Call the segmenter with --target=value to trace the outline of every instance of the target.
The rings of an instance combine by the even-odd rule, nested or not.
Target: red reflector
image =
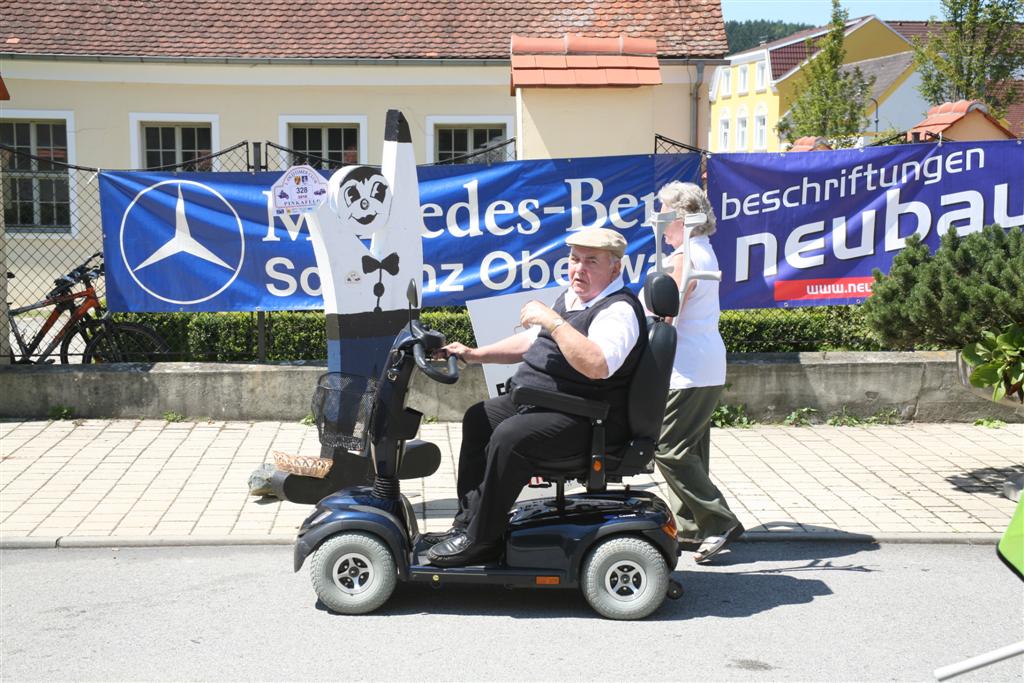
[[[600,460],[594,460],[593,463],[593,469],[596,473],[597,472],[601,471],[602,467],[602,461]]]
[[[534,578],[537,585],[560,585],[560,578],[556,576],[538,576]]]

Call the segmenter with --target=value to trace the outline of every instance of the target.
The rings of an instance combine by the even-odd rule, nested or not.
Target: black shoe
[[[468,535],[463,531],[446,540],[431,547],[427,553],[427,557],[432,565],[440,567],[453,567],[480,564],[487,560],[495,559],[500,553],[501,545],[497,543],[480,544],[472,542]]]
[[[437,532],[425,533],[420,536],[420,543],[427,547],[433,546],[439,543],[449,540],[459,534],[465,533],[465,529],[454,526],[443,532]]]

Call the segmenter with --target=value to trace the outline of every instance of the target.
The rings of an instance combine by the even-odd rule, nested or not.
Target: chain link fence
[[[97,168],[68,164],[58,154],[38,155],[16,145],[0,144],[0,198],[3,208],[3,223],[0,227],[0,275],[8,274],[5,299],[11,307],[25,306],[44,299],[57,279],[103,248]],[[239,313],[115,314],[117,319],[142,322],[156,329],[167,341],[171,349],[166,360],[260,360],[309,357],[308,339],[323,329],[322,312],[253,312]],[[876,349],[863,325],[858,306],[827,306],[808,308],[726,311],[722,319],[722,330],[731,351],[786,351],[839,348]],[[322,158],[268,142],[252,143],[244,141],[219,152],[152,169],[170,173],[187,172],[282,170],[302,162],[329,171],[353,161],[346,158]],[[515,160],[514,137],[442,163],[491,164]],[[701,178],[706,182],[706,155],[705,151],[660,135],[655,137],[655,153],[693,153],[701,155]],[[24,337],[34,335],[50,310],[45,308],[17,316]],[[214,324],[213,317],[230,315],[230,325]],[[97,295],[103,300],[105,284],[102,278],[96,283]],[[9,334],[6,324],[0,330]]]
[[[100,169],[66,163],[66,147],[48,147],[46,156],[30,153],[24,145],[0,144],[0,197],[3,209],[0,239],[6,302],[11,309],[42,302],[53,288],[56,280],[80,265],[95,253],[103,250],[98,176]],[[147,170],[169,172],[253,171],[247,141],[213,154],[192,156],[179,163],[155,167]],[[134,314],[115,314],[117,320],[140,320],[157,329],[171,347],[166,360],[190,360],[189,322],[193,314],[152,315]],[[17,315],[15,322],[24,340],[31,340],[42,327],[53,307],[46,306]],[[11,343],[3,349],[10,358],[16,357],[18,349],[6,318],[0,327]],[[101,303],[105,297],[105,279],[101,277],[93,284]],[[58,322],[39,346],[43,349],[63,325]],[[253,336],[256,337],[256,321],[253,313]],[[71,349],[80,357],[81,345]]]

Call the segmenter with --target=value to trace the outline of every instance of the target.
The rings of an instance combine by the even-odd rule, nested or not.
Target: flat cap
[[[566,240],[566,244],[570,246],[579,246],[607,250],[619,258],[623,257],[627,244],[625,238],[615,230],[603,228],[585,228],[570,235]]]

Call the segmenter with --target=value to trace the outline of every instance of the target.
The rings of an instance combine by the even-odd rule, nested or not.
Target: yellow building
[[[807,41],[817,39],[827,34],[828,26],[801,31],[779,40],[727,56],[729,65],[716,69],[711,90],[711,123],[707,148],[713,152],[742,152],[779,151],[783,146],[776,131],[776,125],[797,98],[800,78],[795,78],[808,59]],[[873,15],[847,21],[845,34],[846,64],[863,63],[870,67],[872,60],[907,52],[911,45],[900,33]],[[886,84],[883,94],[893,92],[906,81],[911,72],[908,62],[895,79]],[[873,117],[875,104],[867,115]],[[919,121],[916,112],[911,118]]]

